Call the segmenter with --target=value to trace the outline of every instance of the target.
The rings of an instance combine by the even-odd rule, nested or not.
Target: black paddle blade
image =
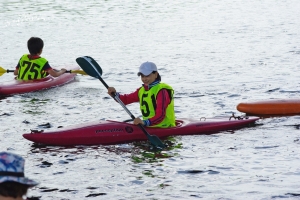
[[[87,74],[91,76],[99,79],[100,78],[102,74],[102,70],[98,63],[91,57],[87,56],[82,56],[84,57],[78,57],[76,60],[76,61],[78,64],[86,73]]]
[[[166,147],[160,139],[155,135],[147,135],[148,138],[152,145],[159,150],[161,150],[165,148]]]

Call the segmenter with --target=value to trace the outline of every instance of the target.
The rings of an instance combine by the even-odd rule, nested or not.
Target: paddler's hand
[[[113,87],[108,87],[108,94],[113,97],[114,97],[115,92],[116,94],[116,89]]]
[[[144,125],[144,121],[139,118],[135,118],[133,122],[133,124],[138,125],[139,124]]]
[[[66,73],[67,70],[64,68],[63,68],[60,70],[64,73]]]

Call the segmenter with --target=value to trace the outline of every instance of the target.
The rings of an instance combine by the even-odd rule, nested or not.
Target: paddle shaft
[[[83,75],[87,75],[84,71],[80,70],[67,70],[66,73],[78,73]]]
[[[1,76],[5,73],[14,72],[14,70],[8,70],[7,68],[7,70],[1,67],[0,68],[0,76]]]
[[[134,121],[135,117],[130,111],[129,111],[125,105],[115,93],[113,98],[123,107],[123,108],[130,116]],[[151,136],[145,129],[141,124],[138,124],[139,127],[148,137]],[[102,76],[98,77],[99,79],[108,90],[109,87],[106,83],[101,77]]]
[[[98,68],[94,66],[89,59],[83,58],[87,61],[97,74],[97,77],[108,90],[109,86],[106,83],[102,78],[101,75],[97,69]],[[129,111],[125,105],[119,98],[115,93],[113,98],[124,108],[124,109],[130,116],[133,119],[135,119],[135,116]],[[144,127],[139,124],[139,125],[145,134],[150,136],[150,135],[144,128]]]
[[[14,70],[11,70],[7,69],[6,71],[7,73],[12,72],[14,72]],[[72,73],[72,70],[67,70],[66,73]]]
[[[67,70],[66,73],[74,73],[72,70]],[[9,70],[7,69],[6,72],[9,73],[9,72],[14,72],[14,70]],[[76,73],[76,72],[75,73]]]
[[[78,74],[87,75],[84,71],[80,70],[68,70],[64,73],[74,73]],[[53,69],[56,71],[61,71],[59,70]]]
[[[76,73],[84,75],[86,75],[86,73],[84,71],[80,70],[67,70],[66,73]],[[8,73],[16,71],[15,70],[11,70],[7,69],[7,70],[2,68],[1,66],[0,68],[0,74],[2,75],[4,73]],[[55,69],[54,69],[56,71],[60,71]]]

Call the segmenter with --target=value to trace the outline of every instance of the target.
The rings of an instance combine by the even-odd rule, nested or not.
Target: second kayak
[[[27,80],[29,81],[17,80],[15,79],[10,81],[2,82],[0,84],[0,96],[9,96],[9,95],[25,93],[41,90],[42,90],[68,83],[74,79],[76,75],[75,73],[66,73],[58,77],[54,77],[50,76],[50,75],[44,78],[36,80]],[[77,68],[72,68],[75,69]]]

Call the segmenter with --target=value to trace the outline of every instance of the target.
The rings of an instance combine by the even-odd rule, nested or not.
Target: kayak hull
[[[110,120],[106,121],[98,121],[61,128],[53,131],[41,132],[31,131],[33,132],[23,134],[23,137],[33,142],[48,145],[66,146],[73,145],[106,145],[126,143],[130,142],[147,140],[147,137],[138,126],[133,125],[132,123],[112,121]],[[254,122],[260,118],[254,117],[246,119],[242,119],[216,118],[201,120],[180,119],[176,120],[178,126],[170,128],[145,128],[150,135],[155,135],[160,138],[179,135],[210,134],[221,131],[237,129],[256,123]]]
[[[270,100],[251,102],[240,103],[236,106],[238,111],[246,113],[248,115],[255,115],[257,116],[268,115],[272,116],[273,115],[283,116],[296,115],[300,114],[300,99],[273,99],[275,100]]]
[[[25,93],[42,90],[47,89],[65,84],[75,79],[76,74],[74,73],[66,73],[58,77],[54,77],[50,76],[50,75],[44,78],[36,80],[31,80],[27,81],[19,80],[14,79],[14,80],[4,82],[0,83],[0,96],[9,96],[9,95]],[[76,68],[72,68],[73,70]]]

